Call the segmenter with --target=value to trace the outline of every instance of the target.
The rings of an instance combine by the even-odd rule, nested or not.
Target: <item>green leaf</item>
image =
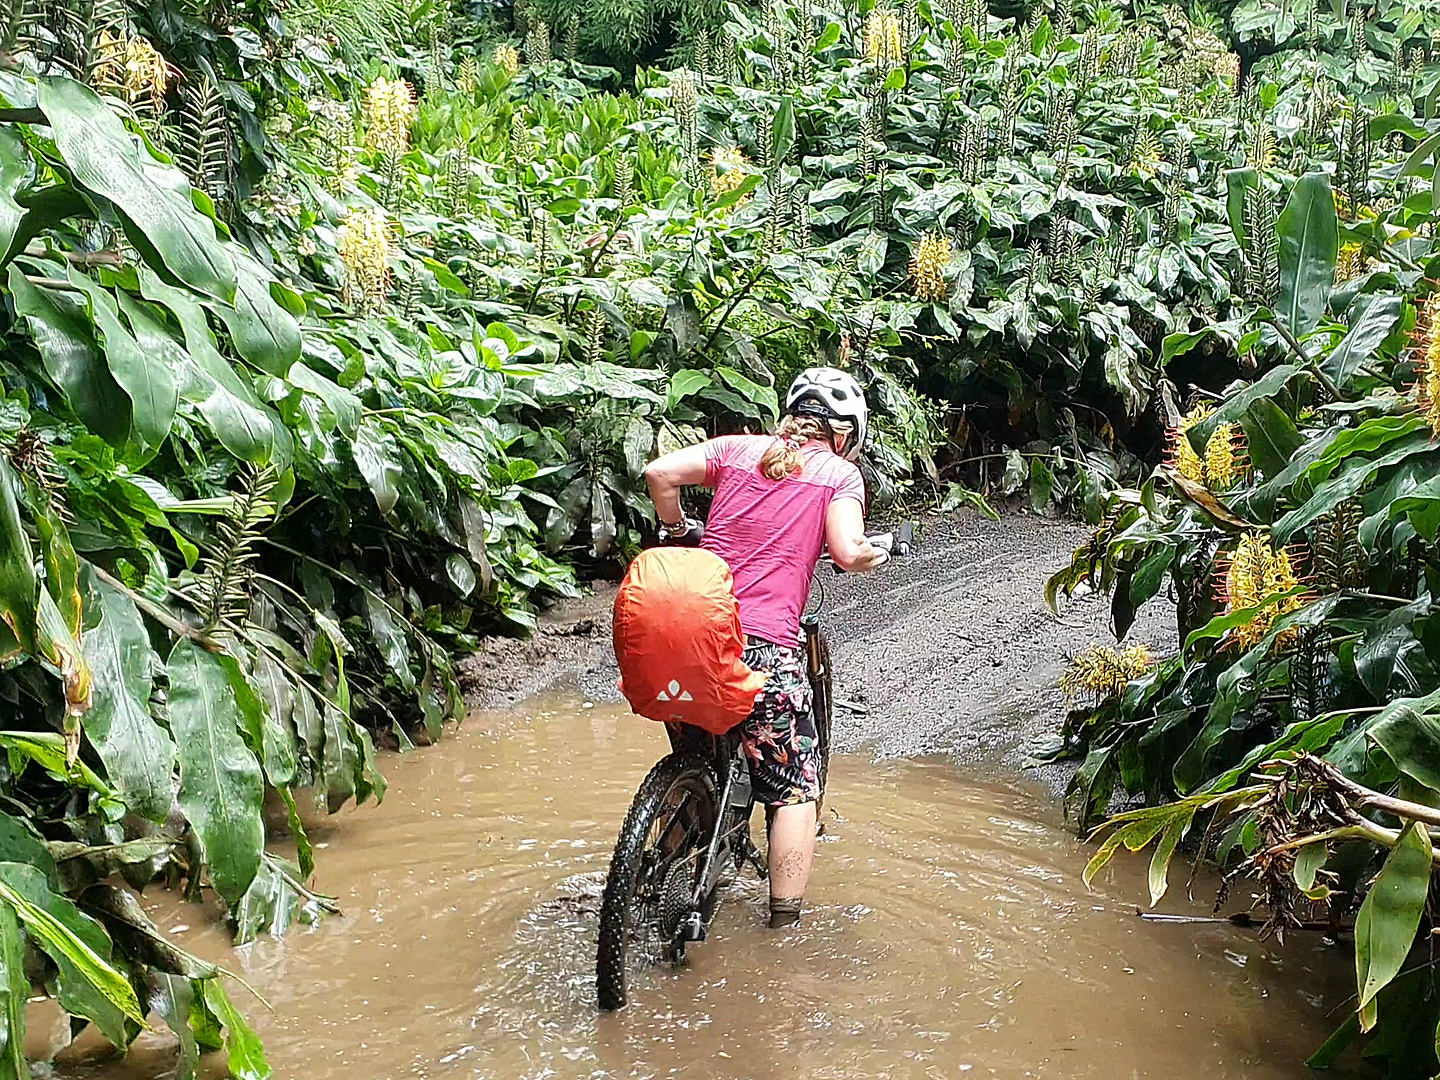
[[[589,504],[591,483],[588,477],[582,475],[570,481],[562,491],[548,514],[545,530],[546,548],[555,553],[572,538]]]
[[[30,1074],[24,1048],[26,1025],[26,1005],[30,992],[30,984],[25,972],[26,940],[15,910],[10,904],[0,903],[0,1080],[28,1080]]]
[[[278,416],[264,407],[250,385],[216,350],[202,305],[189,293],[165,284],[152,272],[142,268],[140,276],[142,295],[170,310],[182,327],[188,361],[180,388],[181,398],[195,404],[225,448],[240,459],[258,464],[271,462],[278,432],[283,432]],[[282,455],[276,464],[283,467],[287,455]]]
[[[149,1001],[150,1006],[165,1022],[179,1040],[175,1080],[196,1080],[201,1051],[189,1021],[194,1007],[194,981],[183,976],[158,972],[153,975],[154,988]]]
[[[15,477],[7,456],[0,454],[0,616],[24,651],[34,653],[37,589],[33,552],[21,519],[15,493]]]
[[[773,420],[779,417],[779,405],[777,395],[773,387],[760,384],[748,378],[733,368],[726,366],[719,366],[715,371],[726,384],[745,396],[748,401],[764,409]]]
[[[83,423],[113,446],[120,447],[127,442],[131,429],[130,399],[115,379],[94,336],[93,327],[86,308],[71,296],[63,296],[32,284],[17,264],[10,264],[8,283],[18,315],[25,318],[47,374],[63,393],[72,410]]]
[[[1296,337],[1303,337],[1317,325],[1324,312],[1333,286],[1339,243],[1339,230],[1333,194],[1328,176],[1321,171],[1303,176],[1296,184],[1278,222],[1280,281],[1280,291],[1276,312]]]
[[[477,584],[477,578],[473,568],[463,554],[452,552],[446,556],[445,566],[447,576],[453,586],[462,597],[468,597],[473,594]]]
[[[1262,398],[1250,403],[1240,420],[1250,458],[1264,476],[1272,477],[1280,473],[1304,442],[1293,420],[1270,398]]]
[[[1167,823],[1154,851],[1148,874],[1148,884],[1152,908],[1160,902],[1168,888],[1168,868],[1176,849],[1191,825],[1195,810],[1191,808],[1177,812]]]
[[[670,377],[665,400],[665,412],[670,412],[676,404],[711,384],[711,375],[704,371],[688,368],[677,371]]]
[[[33,160],[26,144],[18,129],[11,125],[4,125],[0,130],[0,265],[6,264],[13,257],[17,230],[26,210],[15,200],[15,195],[30,178],[33,170]]]
[[[771,153],[769,159],[778,167],[787,161],[795,141],[796,131],[793,98],[786,96],[781,98],[773,120]]]
[[[1404,298],[1398,294],[1372,297],[1360,315],[1355,319],[1345,336],[1324,360],[1324,371],[1335,385],[1344,388],[1361,365],[1365,363],[1390,333],[1401,314]]]
[[[406,690],[413,690],[415,685],[407,634],[408,627],[391,607],[380,597],[367,589],[364,593],[367,619],[373,638],[390,671]],[[473,570],[470,574],[470,592],[474,589],[475,580]],[[459,558],[463,563],[463,557],[453,553],[450,557]]]
[[[168,663],[170,717],[180,760],[179,803],[194,830],[216,892],[231,905],[236,904],[248,888],[259,866],[265,836],[261,814],[264,788],[260,765],[240,734],[244,720],[229,670],[221,658],[185,638],[177,642]]]
[[[1284,543],[1300,529],[1358,492],[1377,471],[1394,465],[1410,456],[1431,451],[1433,447],[1427,431],[1420,431],[1404,439],[1400,439],[1384,454],[1378,457],[1362,456],[1358,453],[1345,459],[1337,473],[1317,486],[1304,504],[1284,515],[1273,527],[1273,535],[1277,543]],[[1324,458],[1311,471],[1323,463]]]
[[[252,676],[262,709],[262,761],[265,777],[277,790],[292,784],[297,780],[298,762],[295,732],[292,723],[296,692],[292,677],[283,664],[270,651],[256,651]]]
[[[230,1076],[238,1080],[268,1080],[273,1071],[265,1057],[260,1040],[230,1000],[218,978],[204,982],[204,1001],[225,1027],[225,1043]]]
[[[141,160],[142,149],[128,133],[118,115],[84,84],[63,76],[43,76],[37,80],[39,106],[49,120],[56,146],[79,186],[112,202],[124,217],[128,237],[152,265],[161,265],[172,279],[210,297],[228,303],[236,296],[236,269],[229,253],[216,236],[214,224],[175,189],[154,183]]]
[[[1259,188],[1259,177],[1255,168],[1231,168],[1225,172],[1227,189],[1226,207],[1229,223],[1236,242],[1243,249],[1248,248],[1244,220],[1244,205],[1247,191]]]
[[[1326,860],[1328,853],[1326,844],[1318,842],[1305,845],[1297,853],[1291,876],[1302,893],[1313,889],[1316,877]]]
[[[898,66],[891,69],[884,82],[883,87],[886,91],[893,92],[901,90],[905,87],[907,79],[906,72],[903,67]]]
[[[274,300],[270,289],[271,277],[246,251],[234,249],[238,285],[232,304],[207,300],[206,305],[226,326],[240,355],[249,363],[271,375],[285,376],[301,355],[302,341],[298,325],[290,314]]]
[[[151,648],[149,636],[138,609],[128,597],[98,579],[87,565],[84,570],[85,610],[88,616],[80,647],[93,675],[92,706],[85,719],[85,732],[103,761],[108,778],[130,810],[153,821],[164,822],[172,806],[175,747],[170,735],[152,717],[149,710],[153,672],[158,660]]]
[[[1300,368],[1289,364],[1282,364],[1274,368],[1239,392],[1227,398],[1205,419],[1189,428],[1186,433],[1196,453],[1203,457],[1210,438],[1220,424],[1238,421],[1255,401],[1273,397],[1293,378],[1302,372]]]
[[[177,373],[157,357],[148,354],[141,344],[120,322],[118,304],[114,295],[72,267],[68,271],[68,280],[88,297],[89,313],[99,333],[99,340],[112,376],[130,398],[134,429],[147,448],[158,448],[169,435],[178,399]]]
[[[617,525],[614,507],[610,495],[598,479],[592,486],[590,503],[592,552],[596,558],[602,558],[609,553],[617,534]]]
[[[555,199],[545,205],[545,210],[550,214],[561,217],[574,215],[581,209],[583,205],[580,199],[572,196],[564,196]]]
[[[1428,831],[1422,823],[1412,821],[1405,827],[1366,897],[1356,918],[1354,936],[1360,1023],[1363,1031],[1371,1031],[1377,1019],[1376,996],[1399,972],[1413,944],[1428,894],[1432,869],[1432,846]]]
[[[302,389],[319,397],[334,418],[339,430],[348,438],[354,438],[362,418],[363,407],[358,397],[329,379],[315,372],[303,363],[297,363],[287,372],[289,381]]]
[[[54,960],[60,971],[60,1003],[67,1012],[93,1020],[106,1038],[122,1050],[129,1044],[124,1022],[127,1017],[143,1025],[144,1019],[134,990],[127,979],[110,964],[111,939],[94,919],[80,912],[69,899],[52,892],[39,869],[25,864],[0,863],[0,900],[13,907],[29,936]]]
[[[1051,501],[1055,484],[1054,475],[1044,459],[1037,457],[1030,461],[1030,499],[1032,508],[1038,511],[1045,509]]]
[[[352,457],[358,469],[368,485],[382,514],[390,515],[399,499],[399,481],[404,471],[399,459],[399,448],[394,438],[375,423],[367,419],[361,424],[351,445]]]
[[[637,479],[641,477],[648,462],[655,443],[655,433],[648,419],[638,416],[631,418],[623,439],[623,455],[630,478]]]
[[[752,174],[744,179],[741,184],[718,197],[712,204],[714,209],[723,209],[735,205],[758,188],[765,178],[760,174]]]
[[[817,52],[833,47],[839,40],[842,33],[840,23],[831,21],[827,23],[816,42],[815,48]]]

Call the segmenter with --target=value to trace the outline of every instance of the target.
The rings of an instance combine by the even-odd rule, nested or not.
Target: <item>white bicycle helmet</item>
[[[846,372],[830,367],[808,368],[797,376],[786,395],[785,410],[790,415],[819,417],[824,420],[845,422],[853,427],[842,457],[854,462],[864,446],[868,430],[868,410],[863,391],[855,378]]]

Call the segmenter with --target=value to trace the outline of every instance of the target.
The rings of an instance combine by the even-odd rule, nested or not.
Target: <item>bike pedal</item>
[[[681,938],[687,942],[704,942],[706,938],[706,925],[699,911],[691,911],[681,926]]]

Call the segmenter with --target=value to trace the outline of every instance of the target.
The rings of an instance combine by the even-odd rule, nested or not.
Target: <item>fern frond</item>
[[[198,579],[181,593],[198,609],[207,630],[212,630],[223,622],[243,619],[248,612],[251,568],[258,539],[275,508],[272,495],[279,477],[274,468],[268,465],[261,468],[251,467],[245,476],[243,489],[234,495],[231,511],[219,521],[211,551],[202,562]]]
[[[202,189],[214,199],[228,189],[231,146],[231,131],[224,103],[213,81],[208,76],[200,75],[188,81],[182,88],[177,159],[195,187]]]

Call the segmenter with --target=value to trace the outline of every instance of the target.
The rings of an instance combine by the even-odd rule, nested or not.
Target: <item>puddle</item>
[[[152,889],[144,901],[158,923],[188,947],[241,972],[275,1007],[270,1013],[238,991],[281,1079],[694,1077],[709,1080],[852,1080],[959,1077],[1272,1079],[1308,1076],[1301,1062],[1331,1030],[1351,988],[1348,954],[1306,936],[1281,947],[1227,925],[1150,925],[1133,914],[1144,895],[1144,860],[1122,858],[1092,894],[1079,881],[1087,856],[1047,804],[1030,793],[973,779],[942,760],[883,762],[848,756],[833,761],[825,824],[802,930],[786,936],[764,930],[765,888],[749,875],[728,892],[707,944],[693,948],[687,969],[656,973],[619,1015],[598,1016],[592,1003],[597,900],[611,847],[633,791],[667,745],[660,728],[614,708],[551,695],[517,714],[476,716],[436,747],[384,760],[390,788],[386,803],[315,822],[319,888],[342,902],[343,916],[235,951],[199,909]],[[160,1036],[145,1035],[130,1062],[68,1067],[62,1076],[141,1080],[173,1076],[174,1058]],[[1206,884],[1197,905],[1168,900],[1166,910],[1208,914]]]

